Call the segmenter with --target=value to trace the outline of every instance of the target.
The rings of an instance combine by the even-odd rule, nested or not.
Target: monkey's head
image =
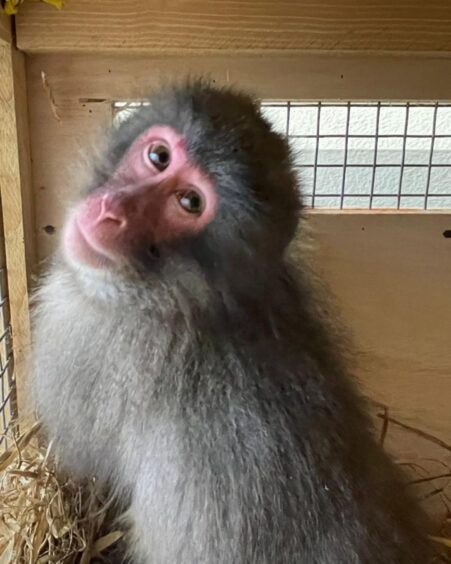
[[[97,167],[87,194],[72,211],[66,223],[63,239],[64,258],[68,264],[83,269],[105,270],[122,273],[159,271],[165,263],[175,257],[194,262],[211,276],[223,276],[226,271],[237,277],[251,273],[254,265],[273,264],[281,259],[284,249],[294,234],[298,219],[300,203],[288,145],[285,139],[274,131],[261,115],[258,103],[248,96],[230,89],[219,89],[200,80],[163,89],[151,98],[149,106],[145,106],[113,132],[103,163]]]

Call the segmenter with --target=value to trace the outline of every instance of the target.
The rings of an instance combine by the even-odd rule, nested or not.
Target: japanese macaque
[[[59,250],[38,293],[34,329],[33,390],[38,415],[64,467],[78,476],[96,476],[127,504],[128,542],[132,562],[146,564],[426,564],[431,554],[428,519],[406,491],[404,479],[373,436],[365,401],[356,390],[340,333],[301,253],[293,262],[286,251],[300,224],[298,238],[303,239],[302,205],[288,142],[263,119],[257,101],[244,93],[197,80],[162,88],[132,117],[113,131],[103,157],[95,162],[84,194],[67,214]]]

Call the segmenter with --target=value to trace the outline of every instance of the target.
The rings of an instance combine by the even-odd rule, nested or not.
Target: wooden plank
[[[106,102],[115,100],[140,98],[167,79],[180,79],[186,75],[207,76],[221,84],[236,84],[253,92],[265,99],[318,100],[451,100],[451,58],[434,55],[420,55],[409,57],[402,55],[343,54],[331,53],[325,54],[305,53],[297,56],[249,57],[154,57],[140,56],[132,57],[106,56],[92,57],[85,55],[43,55],[30,57],[28,67],[29,78],[33,89],[43,92],[41,72],[47,76],[57,105],[61,105],[61,101],[73,100],[79,104],[79,100],[102,100]]]
[[[29,148],[27,102],[26,98],[24,56],[8,45],[0,45],[0,121],[2,125],[0,129],[0,190],[5,238],[5,244],[11,324],[15,365],[14,367],[21,420],[27,415],[25,390],[27,371],[26,360],[30,342],[28,284],[29,265],[34,261],[33,234],[33,218],[31,188],[31,174],[29,156]]]
[[[290,0],[249,0],[242,2],[227,0],[172,0],[168,2],[125,0],[71,0],[60,12],[40,3],[28,2],[21,8],[17,21],[17,38],[19,48],[30,53],[56,52],[177,54],[268,53],[308,50],[362,50],[385,51],[451,51],[451,4],[446,0],[398,0],[394,3],[383,0],[332,0],[327,3],[317,0],[313,2]]]
[[[11,43],[12,38],[11,33],[11,19],[10,17],[3,14],[0,14],[0,40],[4,41],[8,43]]]

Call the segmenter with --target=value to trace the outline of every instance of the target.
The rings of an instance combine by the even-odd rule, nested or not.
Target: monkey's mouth
[[[161,255],[159,248],[155,245],[153,244],[149,246],[148,250],[148,254],[151,259],[156,260],[160,259]]]

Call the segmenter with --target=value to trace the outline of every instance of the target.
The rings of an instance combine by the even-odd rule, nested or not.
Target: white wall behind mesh
[[[451,104],[431,103],[414,104],[410,103],[324,103],[320,102],[300,103],[287,101],[278,103],[261,102],[263,113],[272,124],[275,130],[287,136],[294,151],[296,165],[307,205],[314,208],[407,209],[451,209]],[[140,102],[131,103],[117,102],[114,107],[115,123],[124,120],[140,106]]]
[[[300,104],[287,102],[279,104],[263,104],[263,112],[278,131],[287,135],[295,153],[301,181],[307,204],[315,207],[336,208],[389,208],[420,209],[451,208],[451,106],[447,104],[424,104],[352,103],[334,104],[322,103]]]

